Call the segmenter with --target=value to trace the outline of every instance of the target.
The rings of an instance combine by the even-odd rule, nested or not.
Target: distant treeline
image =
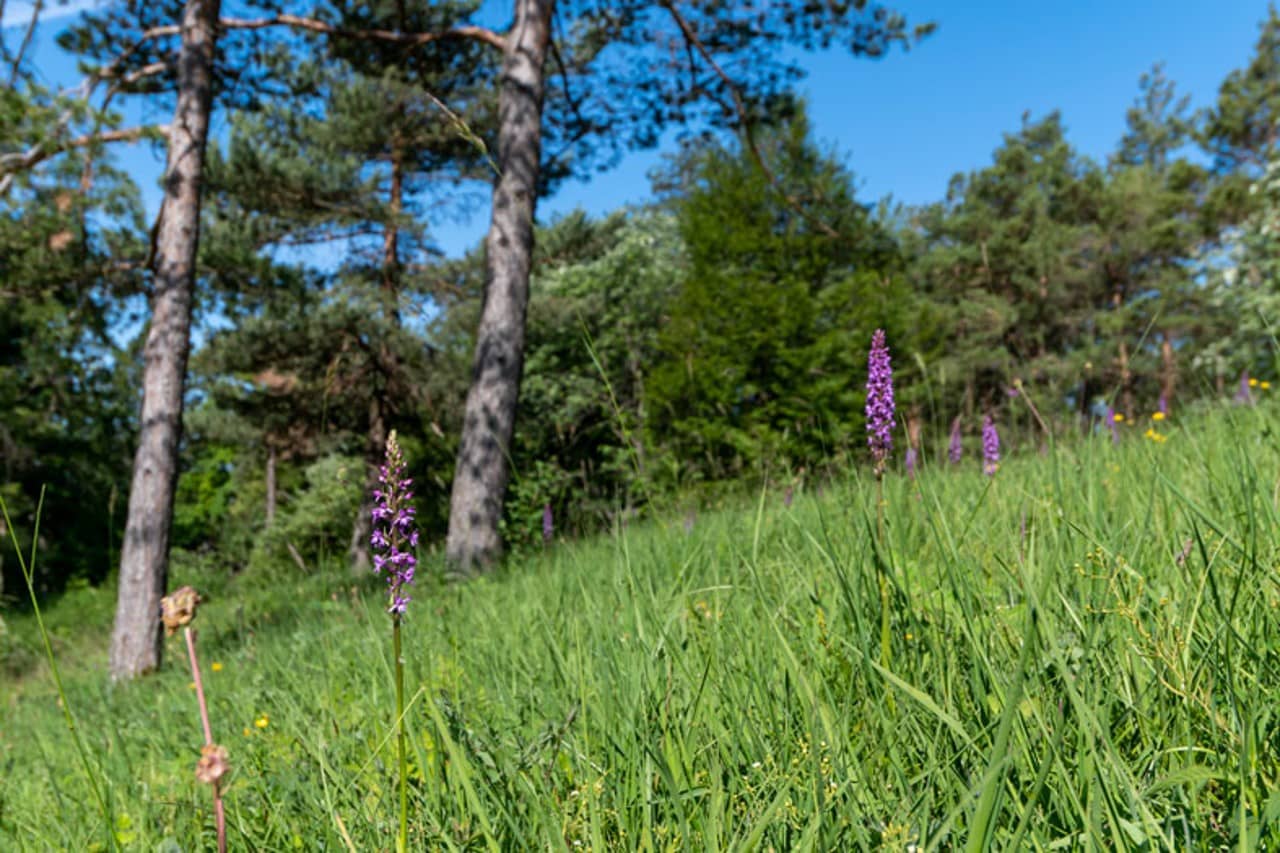
[[[1280,18],[1271,11],[1253,55],[1223,83],[1216,102],[1196,111],[1158,68],[1142,78],[1123,138],[1104,163],[1079,155],[1059,114],[1026,118],[998,144],[990,166],[953,178],[944,200],[917,209],[866,204],[842,158],[814,143],[802,102],[787,101],[747,140],[728,134],[688,138],[654,175],[654,201],[599,219],[570,214],[538,230],[505,534],[513,545],[540,542],[544,507],[550,505],[558,534],[574,535],[763,476],[788,482],[819,478],[864,460],[864,360],[873,329],[886,328],[899,396],[899,449],[918,445],[926,462],[940,458],[956,417],[971,448],[987,413],[1015,443],[1095,429],[1110,410],[1131,417],[1233,396],[1241,379],[1275,377],[1280,295],[1276,269],[1280,213]],[[359,150],[361,87],[325,121],[298,100],[234,115],[226,141],[209,146],[198,324],[172,542],[185,556],[239,569],[256,565],[310,568],[326,556],[348,553],[375,437],[397,429],[417,480],[421,521],[430,539],[444,531],[484,284],[482,247],[459,261],[431,259],[431,198],[461,191],[431,184],[432,159],[395,166]],[[118,545],[132,453],[141,339],[117,344],[145,292],[121,258],[145,255],[148,236],[131,178],[98,159],[90,193],[77,192],[84,164],[71,157],[44,183],[5,197],[0,226],[0,454],[4,497],[20,518],[30,519],[42,485],[49,487],[43,584],[107,577]],[[433,142],[420,127],[414,145],[471,145],[456,128]],[[386,203],[386,176],[416,184],[412,195]],[[6,547],[1,567],[9,593],[17,577]],[[488,168],[477,153],[470,172]]]

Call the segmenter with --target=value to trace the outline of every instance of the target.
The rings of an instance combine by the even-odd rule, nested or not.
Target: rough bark
[[[354,522],[348,554],[352,572],[358,575],[369,571],[371,567],[370,540],[372,533],[372,492],[378,481],[378,468],[384,453],[388,433],[386,422],[381,389],[375,389],[370,397],[365,461],[366,465],[366,481],[362,499]]]
[[[212,101],[213,67],[220,0],[188,0],[183,11],[178,76],[178,100],[170,131],[161,219],[156,235],[152,315],[144,351],[143,398],[121,560],[117,607],[110,651],[110,673],[115,680],[135,677],[159,667],[162,649],[160,602],[167,584],[170,528],[172,519],[194,287],[204,153]]]
[[[513,432],[523,364],[526,313],[533,242],[533,226],[541,151],[541,123],[545,68],[554,0],[516,0],[513,29],[506,38],[499,100],[498,165],[500,174],[494,186],[490,228],[486,242],[486,286],[452,492],[446,553],[453,570],[468,573],[490,566],[502,553],[499,525],[509,474],[509,448]]]
[[[1135,414],[1132,390],[1132,376],[1130,365],[1129,352],[1126,341],[1122,339],[1119,344],[1118,359],[1117,358],[1120,374],[1120,398],[1122,410],[1131,416]]]
[[[1161,394],[1166,406],[1172,407],[1177,375],[1175,356],[1168,329],[1163,334],[1161,349],[1162,368],[1161,375]]]
[[[277,449],[273,446],[269,446],[266,463],[265,482],[265,526],[270,528],[273,524],[276,511],[277,499]]]
[[[389,210],[391,218],[384,229],[382,276],[382,285],[385,297],[391,300],[389,307],[398,320],[398,307],[396,297],[398,286],[399,258],[398,243],[398,218],[401,214],[403,203],[403,153],[397,142],[393,141],[390,162]]]

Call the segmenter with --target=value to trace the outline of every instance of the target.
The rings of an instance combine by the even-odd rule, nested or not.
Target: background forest
[[[599,217],[571,213],[537,225],[524,365],[502,530],[509,549],[539,546],[547,506],[560,537],[606,528],[655,510],[686,513],[762,479],[801,486],[861,463],[862,358],[874,327],[885,326],[894,349],[903,433],[929,466],[942,458],[953,423],[975,449],[984,414],[1000,422],[1007,446],[1035,449],[1055,437],[1098,430],[1112,416],[1178,410],[1231,396],[1267,394],[1255,378],[1276,376],[1274,337],[1280,304],[1275,275],[1280,207],[1280,19],[1273,8],[1213,103],[1191,104],[1157,66],[1139,81],[1123,137],[1104,163],[1079,155],[1060,114],[1031,115],[997,141],[989,165],[953,178],[943,200],[913,208],[859,197],[854,172],[810,130],[804,101],[783,83],[756,91],[748,123],[697,115],[697,102],[653,87],[607,115],[589,98],[574,103],[570,83],[622,79],[583,71],[600,46],[582,24],[562,89],[549,85],[541,192],[610,164],[626,146],[652,146],[664,127],[683,127],[680,145],[652,175],[653,201]],[[189,373],[172,536],[175,560],[228,570],[308,571],[332,556],[362,557],[365,474],[390,428],[401,435],[416,483],[425,543],[440,542],[445,526],[484,285],[483,246],[457,260],[434,252],[430,228],[494,173],[496,106],[492,59],[469,47],[414,50],[389,42],[313,38],[305,30],[264,42],[245,28],[223,38],[213,97],[226,128],[208,142]],[[108,582],[116,569],[129,487],[155,234],[130,175],[113,165],[115,147],[159,137],[157,128],[123,128],[113,98],[152,101],[161,115],[173,104],[172,67],[145,49],[88,88],[107,97],[73,102],[49,88],[12,43],[0,115],[0,491],[24,531],[46,487],[40,591]],[[59,39],[98,69],[136,29],[178,19],[176,4],[150,4],[78,19]],[[469,13],[469,3],[436,4],[408,14],[394,4],[329,4],[323,13],[334,27],[425,31]],[[11,598],[22,582],[6,546],[0,554],[3,589]],[[1040,424],[1015,400],[1023,390],[1038,401]]]
[[[1280,848],[1280,13],[1163,3],[941,5],[964,36],[929,72],[891,79],[948,37],[948,22],[870,2],[751,0],[0,0],[0,850],[1255,850]],[[934,198],[874,199],[849,163],[893,173],[867,151],[899,146]],[[1065,111],[1009,109],[1009,96],[1051,106],[1054,75],[1117,108],[1104,142]],[[613,207],[622,164],[648,158],[639,202]],[[484,242],[447,240],[451,222],[488,219]],[[1172,49],[1194,103],[1144,46]],[[836,107],[858,117],[835,142],[822,141]]]

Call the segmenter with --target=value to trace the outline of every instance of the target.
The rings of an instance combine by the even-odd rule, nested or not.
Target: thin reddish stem
[[[206,745],[214,746],[201,674],[196,654],[194,633],[189,626],[184,626],[184,634],[196,691]],[[213,784],[213,791],[217,837],[217,846],[219,853],[226,853],[227,849],[225,811],[220,789],[220,783],[216,780]]]
[[[189,659],[197,694],[198,703],[202,722],[206,745],[213,745],[213,741],[201,675],[196,654],[193,632],[189,626],[184,626],[184,634],[189,655]]]

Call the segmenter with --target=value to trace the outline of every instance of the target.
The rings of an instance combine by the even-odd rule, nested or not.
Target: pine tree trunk
[[[1161,346],[1162,369],[1161,386],[1161,396],[1166,407],[1172,407],[1177,374],[1174,350],[1171,343],[1169,332],[1165,330]]]
[[[159,667],[162,649],[160,602],[167,584],[170,527],[172,519],[186,369],[190,345],[190,329],[199,229],[200,197],[204,152],[211,110],[216,31],[220,0],[187,0],[183,14],[178,74],[178,100],[170,131],[160,226],[156,231],[154,289],[151,320],[144,351],[143,398],[121,560],[117,607],[110,651],[110,673],[115,680],[135,677]]]
[[[1132,391],[1132,377],[1130,366],[1129,353],[1126,341],[1121,340],[1119,345],[1118,362],[1120,373],[1120,398],[1123,411],[1131,417],[1135,415]]]
[[[486,243],[486,286],[452,492],[446,553],[453,570],[469,573],[490,566],[501,554],[499,529],[503,500],[509,477],[509,449],[513,432],[523,363],[526,313],[533,244],[533,226],[540,162],[544,72],[554,0],[516,0],[514,25],[507,36],[499,101],[498,167],[501,173],[494,186],[490,229]]]
[[[382,278],[384,297],[390,300],[389,307],[398,321],[398,277],[399,265],[398,242],[398,217],[402,211],[403,201],[403,152],[397,140],[393,140],[390,158],[391,164],[389,196],[389,208],[392,218],[384,228],[384,236]]]
[[[273,524],[276,511],[277,497],[277,452],[275,446],[269,446],[266,463],[265,482],[266,495],[265,500],[265,527],[270,528]]]
[[[370,397],[366,451],[366,479],[362,498],[353,527],[348,556],[352,572],[358,575],[371,570],[370,540],[372,533],[372,492],[378,485],[379,466],[384,455],[388,432],[384,412],[381,389],[375,389]]]

